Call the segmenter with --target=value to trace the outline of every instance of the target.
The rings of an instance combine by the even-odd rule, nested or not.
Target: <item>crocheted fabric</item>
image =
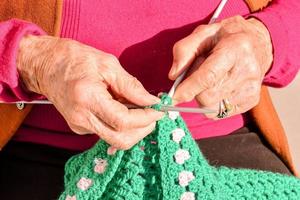
[[[156,200],[160,199],[167,200],[222,199],[270,199],[274,200],[295,199],[300,200],[300,180],[294,177],[268,172],[243,169],[232,169],[225,167],[216,168],[209,165],[203,156],[182,119],[177,112],[168,112],[163,119],[157,122],[156,129],[149,135],[129,150],[125,151],[119,150],[117,151],[101,140],[92,148],[87,151],[73,157],[67,163],[65,169],[65,190],[59,198],[61,200],[142,200]],[[171,98],[164,94],[161,99],[163,104],[171,104]],[[160,105],[155,105],[152,107],[158,109]]]

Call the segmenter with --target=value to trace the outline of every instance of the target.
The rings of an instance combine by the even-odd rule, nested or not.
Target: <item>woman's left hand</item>
[[[259,102],[261,85],[265,74],[269,69],[273,60],[272,45],[269,33],[265,26],[260,22],[253,18],[246,20],[239,16],[235,16],[214,24],[198,26],[190,35],[177,42],[174,46],[173,51],[173,64],[168,77],[174,81],[187,67],[191,68],[188,73],[185,79],[177,88],[173,97],[175,103],[187,102],[195,98],[200,106],[218,110],[220,101],[227,99],[233,107],[229,115],[233,115],[245,112],[249,110]],[[217,115],[207,115],[209,117],[214,119]]]

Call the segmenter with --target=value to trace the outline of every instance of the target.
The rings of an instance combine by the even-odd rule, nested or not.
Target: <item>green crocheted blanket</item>
[[[73,157],[68,161],[65,167],[65,190],[58,199],[63,200],[142,200],[156,200],[160,199],[167,200],[240,199],[263,199],[280,200],[291,199],[300,200],[300,180],[294,177],[269,172],[244,169],[232,169],[225,167],[216,168],[209,165],[203,156],[181,117],[175,112],[168,112],[164,118],[157,122],[156,129],[149,135],[129,150],[125,151],[120,150],[116,150],[101,140],[91,149]],[[162,103],[167,104],[171,104],[171,99],[166,95],[162,95]],[[152,107],[157,109],[160,105],[156,105]]]

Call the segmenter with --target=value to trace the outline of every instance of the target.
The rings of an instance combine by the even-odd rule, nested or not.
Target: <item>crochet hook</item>
[[[208,24],[211,24],[215,22],[221,13],[228,0],[222,0],[220,4],[218,6],[210,20]],[[169,94],[170,97],[173,97],[176,88],[183,79],[185,76],[188,70],[188,67],[186,70],[179,75],[173,84],[168,94]]]
[[[218,113],[218,111],[210,109],[202,108],[183,107],[166,105],[161,105],[161,111],[175,111],[179,112],[196,113]],[[0,102],[0,103],[13,104],[17,104],[18,109],[19,108],[23,108],[24,106],[24,104],[51,104],[53,103],[47,100],[35,100],[33,101],[25,101],[7,102]],[[139,108],[143,108],[143,107],[131,104],[123,104],[130,109]]]
[[[161,105],[160,107],[161,109],[159,110],[164,112],[169,111],[184,112],[189,113],[218,113],[218,111],[210,109],[205,108],[183,107],[168,105]],[[137,108],[144,108],[142,107],[131,104],[125,104],[127,107],[132,109]]]
[[[179,112],[196,113],[217,113],[219,112],[214,110],[203,108],[198,108],[184,107],[172,106],[166,105],[162,105],[161,107],[161,111],[175,111]]]

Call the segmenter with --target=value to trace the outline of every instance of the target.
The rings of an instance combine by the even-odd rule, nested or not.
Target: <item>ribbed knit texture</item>
[[[184,122],[180,116],[174,113],[166,113],[165,117],[157,122],[156,128],[152,133],[129,150],[125,151],[119,150],[114,152],[112,148],[103,141],[99,141],[94,147],[89,150],[71,158],[67,163],[65,169],[65,190],[59,199],[64,200],[119,200],[123,199],[134,200],[141,200],[139,199],[152,200],[161,199],[165,200],[222,199],[270,199],[274,200],[293,199],[300,199],[300,180],[294,177],[268,172],[243,169],[232,169],[225,167],[216,168],[209,165],[203,156],[197,145],[192,138]],[[166,95],[162,95],[162,104],[171,104],[171,99]],[[157,109],[160,105],[156,105],[152,107]]]

